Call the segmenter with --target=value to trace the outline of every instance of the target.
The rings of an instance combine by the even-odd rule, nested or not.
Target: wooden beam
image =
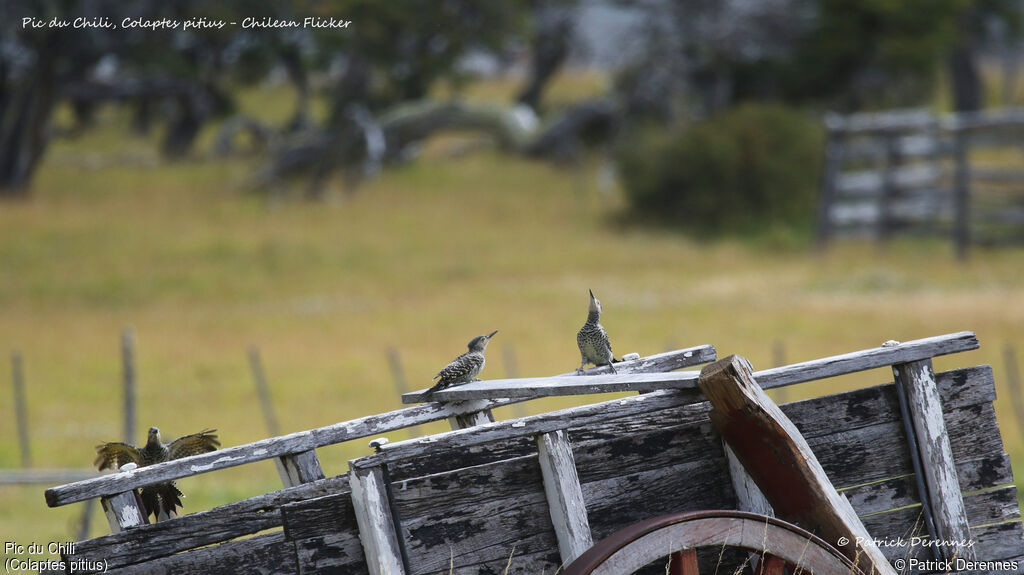
[[[525,400],[504,398],[472,402],[444,403],[433,402],[267,439],[137,469],[132,472],[111,474],[80,482],[57,486],[46,490],[45,495],[48,507],[56,507],[97,497],[112,495],[131,489],[160,482],[188,477],[221,469],[265,460],[419,425],[520,402]],[[686,349],[638,359],[636,364],[647,370],[657,365],[670,370],[691,360],[694,354]]]
[[[730,477],[737,500],[737,510],[746,511],[768,516],[775,517],[774,510],[759,488],[754,480],[748,473],[727,442],[722,441],[723,450],[727,459]]]
[[[564,564],[568,564],[592,546],[593,542],[585,503],[575,464],[572,448],[565,429],[537,435],[538,454],[545,490],[552,521],[558,542],[560,554]]]
[[[974,333],[965,331],[904,342],[893,346],[881,346],[844,354],[758,371],[754,376],[762,389],[766,389],[846,374],[944,355],[977,349],[980,345]]]
[[[814,532],[841,551],[866,573],[897,574],[876,546],[847,500],[839,494],[829,480],[813,452],[796,427],[757,385],[749,361],[737,356],[730,356],[704,368],[701,373],[700,387],[713,406],[709,416],[715,427],[730,446],[779,516],[789,521],[793,521]]]
[[[475,382],[435,392],[430,398],[437,401],[455,401],[519,397],[532,398],[546,396],[588,394],[629,391],[649,391],[661,389],[695,389],[699,372],[687,371],[664,373],[636,373],[623,371],[616,365],[619,375],[601,375],[578,377],[571,374],[551,377],[525,378],[510,380],[501,379]],[[876,368],[887,367],[893,364],[975,349],[979,346],[976,336],[971,331],[909,341],[891,346],[882,346],[761,371],[755,374],[763,389],[772,388]],[[422,391],[403,395],[403,402],[412,403],[423,399]]]
[[[285,488],[291,487],[320,480],[325,478],[315,449],[279,457],[274,461]]]
[[[134,489],[113,496],[101,498],[101,504],[110,525],[111,533],[118,533],[126,529],[148,524],[148,517],[138,493]]]
[[[923,498],[927,498],[934,523],[935,539],[944,543],[937,548],[945,559],[973,557],[973,547],[966,544],[972,539],[943,414],[943,408],[930,359],[894,365],[893,373],[907,399],[906,403],[917,442],[909,448],[916,449],[921,462],[926,493],[919,494]]]
[[[382,466],[366,469],[351,469],[350,474],[351,495],[367,566],[371,575],[404,575],[406,571],[402,558],[384,477],[384,471]]]
[[[548,395],[564,395],[593,392],[586,391],[592,383],[613,382],[617,379],[614,374],[599,380],[593,378],[605,374],[611,374],[611,369],[607,365],[582,371],[582,375],[588,376],[583,382],[577,372],[570,372],[558,376],[543,378],[521,378],[476,382],[434,393],[428,398],[422,390],[402,395],[403,403],[418,403],[426,400],[449,401],[471,399],[478,399],[475,395],[471,397],[449,393],[458,390],[471,389],[484,383],[484,389],[490,389],[498,385],[512,390],[503,397],[512,398],[520,397],[531,398],[536,395],[516,393],[517,388],[535,381],[549,381],[555,379],[569,387],[577,386],[577,390],[554,391]],[[715,349],[712,345],[702,345],[640,358],[615,364],[616,375],[639,374],[658,374],[713,361],[717,357]],[[497,397],[490,393],[485,393],[486,398]],[[633,391],[628,385],[621,390]],[[638,388],[635,390],[648,390],[648,388]],[[553,386],[552,390],[557,390],[559,386]]]

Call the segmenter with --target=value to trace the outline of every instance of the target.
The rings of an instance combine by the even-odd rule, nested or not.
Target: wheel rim
[[[674,573],[695,573],[696,555],[677,553],[702,547],[727,547],[756,553],[771,559],[765,562],[778,569],[780,562],[798,572],[820,575],[848,575],[859,572],[851,562],[823,540],[796,526],[772,517],[737,511],[702,511],[667,515],[646,520],[622,529],[593,546],[566,568],[564,575],[620,575],[633,572],[661,558],[673,556]]]

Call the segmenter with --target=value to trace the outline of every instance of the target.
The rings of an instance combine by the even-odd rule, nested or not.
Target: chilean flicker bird
[[[600,302],[590,289],[590,298],[588,318],[577,334],[577,341],[581,356],[581,365],[576,372],[582,372],[584,366],[589,363],[599,366],[608,365],[614,374],[615,369],[612,363],[619,361],[614,358],[609,338],[606,331],[600,323],[602,307]]]
[[[474,338],[468,343],[468,351],[459,356],[441,370],[433,379],[438,379],[436,384],[424,393],[428,396],[440,390],[478,380],[476,376],[481,372],[485,364],[484,351],[489,341],[497,332],[497,330],[487,335],[481,335]]]
[[[147,444],[141,449],[133,445],[120,442],[107,442],[96,447],[97,457],[94,463],[101,471],[108,468],[117,469],[128,463],[134,463],[140,467],[151,465],[192,455],[214,451],[220,444],[214,429],[181,437],[167,444],[162,443],[159,428],[151,427],[148,432]],[[182,507],[180,498],[184,496],[177,488],[174,481],[145,486],[141,490],[141,496],[146,514],[152,514],[157,521],[162,511],[165,516],[174,516],[177,507]]]

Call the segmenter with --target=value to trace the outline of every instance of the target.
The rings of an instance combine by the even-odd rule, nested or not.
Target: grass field
[[[965,329],[978,333],[981,350],[936,360],[936,368],[992,363],[1001,398],[996,405],[1005,440],[1018,468],[1024,465],[1024,444],[1009,402],[1001,350],[1009,344],[1024,354],[1024,255],[1020,250],[975,251],[969,263],[957,263],[947,243],[896,243],[883,251],[870,244],[841,244],[824,254],[751,240],[696,243],[675,232],[618,225],[625,204],[618,190],[601,191],[592,168],[572,172],[487,151],[447,159],[440,141],[427,159],[387,171],[351,196],[334,193],[326,203],[287,201],[268,204],[241,185],[256,168],[252,160],[196,158],[174,165],[157,160],[154,140],[126,137],[122,119],[103,115],[104,125],[78,139],[56,141],[36,180],[31,200],[0,203],[0,351],[22,350],[25,362],[35,467],[89,467],[98,441],[120,439],[119,336],[128,325],[138,334],[139,429],[159,425],[167,438],[216,426],[226,447],[266,436],[245,358],[247,345],[260,345],[279,419],[287,433],[400,407],[387,366],[388,347],[398,347],[411,385],[421,387],[474,336],[497,329],[484,377],[504,376],[503,351],[513,348],[521,376],[561,373],[579,365],[574,334],[585,318],[588,288],[601,297],[616,352],[656,353],[668,347],[713,343],[721,356],[740,352],[760,368],[772,365],[775,342],[782,342],[790,362]],[[0,539],[25,543],[70,540],[81,506],[46,509],[40,487],[0,487]],[[279,487],[273,464],[264,463],[182,481],[189,512]],[[0,468],[17,467],[19,458],[6,360],[0,397]],[[320,452],[327,474],[345,473],[348,459],[369,453],[364,440]],[[883,370],[843,379],[827,391],[888,381],[892,376]],[[106,533],[105,520],[97,513],[91,534]],[[820,385],[792,391],[789,396],[826,392]],[[537,403],[532,411],[564,404],[564,400]]]

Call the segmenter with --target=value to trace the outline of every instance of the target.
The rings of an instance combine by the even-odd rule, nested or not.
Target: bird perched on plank
[[[220,443],[214,429],[208,429],[194,434],[183,436],[167,444],[162,443],[159,428],[150,427],[146,445],[140,449],[133,445],[121,442],[109,442],[96,446],[97,457],[94,463],[101,471],[105,469],[117,469],[128,463],[134,463],[141,467],[216,450]],[[153,514],[155,520],[159,520],[162,512],[165,517],[174,516],[177,508],[182,506],[180,498],[184,496],[172,481],[145,486],[140,491],[146,515]]]
[[[581,364],[577,371],[582,373],[584,365],[591,363],[597,366],[608,365],[615,374],[615,369],[612,363],[620,361],[614,358],[608,334],[600,322],[602,307],[600,302],[590,289],[590,300],[587,320],[577,334],[577,341],[581,356]]]
[[[440,390],[478,380],[476,376],[481,372],[485,364],[484,352],[489,341],[497,332],[497,330],[489,334],[477,336],[468,343],[468,351],[459,356],[438,372],[433,379],[438,379],[437,383],[425,392],[426,397]]]

